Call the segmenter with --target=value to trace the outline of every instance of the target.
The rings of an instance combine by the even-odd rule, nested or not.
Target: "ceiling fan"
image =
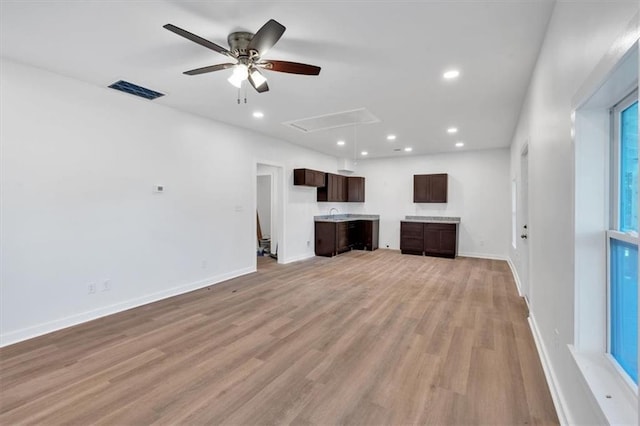
[[[244,80],[248,80],[257,92],[262,93],[269,90],[266,79],[259,69],[296,74],[309,75],[319,75],[321,68],[317,66],[294,62],[263,59],[263,55],[280,39],[286,28],[275,20],[271,19],[254,34],[249,32],[232,32],[227,39],[229,46],[228,50],[212,42],[171,24],[163,25],[166,29],[203,46],[226,56],[236,62],[230,63],[224,63],[195,69],[183,72],[187,75],[197,75],[226,69],[233,68],[233,75],[227,80],[234,86],[240,88]]]

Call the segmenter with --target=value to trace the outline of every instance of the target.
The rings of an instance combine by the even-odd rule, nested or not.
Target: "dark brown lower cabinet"
[[[337,222],[336,225],[336,252],[337,254],[345,252],[350,250],[349,241],[350,243],[350,230],[349,228],[350,222]]]
[[[318,256],[325,256],[330,257],[353,249],[373,251],[378,248],[379,220],[351,220],[353,221],[333,222],[315,222],[315,254]]]
[[[408,222],[401,222],[401,234],[400,249],[403,254],[413,254],[422,255],[424,251],[424,223]]]
[[[337,240],[336,223],[328,222],[315,222],[315,254],[318,256],[326,256],[330,257],[335,255],[337,246],[336,243]]]
[[[401,222],[401,237],[400,246],[402,254],[411,254],[455,258],[457,255],[458,237],[458,225],[454,223],[439,223],[405,222]]]
[[[365,220],[361,222],[361,227],[360,241],[362,241],[364,251],[365,250],[372,251],[378,249],[379,245],[379,220]]]
[[[426,223],[424,226],[424,237],[425,255],[455,258],[457,254],[457,224]]]

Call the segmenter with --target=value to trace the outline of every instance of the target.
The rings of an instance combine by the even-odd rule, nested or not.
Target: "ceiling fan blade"
[[[267,70],[296,74],[309,75],[319,75],[321,68],[317,66],[306,64],[294,62],[274,60],[268,60],[262,61],[256,65]]]
[[[234,58],[231,52],[224,48],[212,42],[178,27],[171,24],[167,24],[162,27],[168,30],[173,32],[189,40],[199,44],[205,47],[227,56]]]
[[[250,50],[255,50],[262,56],[279,40],[285,31],[286,28],[275,20],[271,19],[257,31],[251,40],[247,48]]]
[[[183,74],[190,75],[197,75],[212,72],[226,69],[234,67],[237,64],[229,63],[220,64],[209,66],[204,67],[183,72]]]

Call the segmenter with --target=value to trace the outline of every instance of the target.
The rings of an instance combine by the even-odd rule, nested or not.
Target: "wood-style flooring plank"
[[[465,258],[447,259],[405,255],[387,249],[370,252],[353,251],[333,258],[315,258],[283,266],[268,258],[259,258],[257,272],[0,349],[0,424],[35,424],[60,425],[221,424],[370,425],[559,424],[528,324],[526,304],[518,297],[509,266],[503,261]]]

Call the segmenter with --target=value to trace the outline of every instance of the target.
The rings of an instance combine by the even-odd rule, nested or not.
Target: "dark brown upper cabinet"
[[[325,187],[325,172],[318,171],[310,169],[294,169],[294,185],[308,186],[313,187]]]
[[[325,177],[326,185],[323,187],[319,187],[317,191],[317,201],[336,202],[347,202],[347,193],[348,189],[347,184],[347,177],[340,175],[330,173],[326,173],[326,179]]]
[[[365,178],[361,177],[349,176],[347,179],[347,202],[365,202]]]
[[[447,203],[448,183],[448,174],[444,173],[445,174],[436,174],[414,175],[414,203]]]
[[[326,173],[326,183],[325,187],[319,187],[317,191],[317,201],[322,202],[364,202],[365,198],[365,177],[346,176],[329,173]]]

